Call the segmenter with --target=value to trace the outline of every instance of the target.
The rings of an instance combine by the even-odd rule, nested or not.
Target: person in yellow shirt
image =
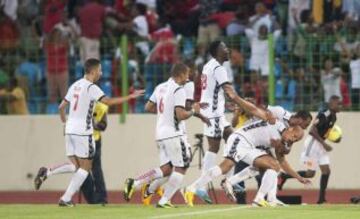
[[[106,204],[107,202],[107,195],[102,168],[101,161],[101,148],[102,144],[101,137],[101,132],[105,130],[107,126],[107,120],[108,106],[98,101],[95,106],[94,113],[94,119],[93,123],[94,131],[93,136],[94,136],[96,148],[92,166],[92,175],[89,175],[83,184],[81,188],[85,198],[89,204],[99,204],[97,203]]]
[[[0,98],[6,101],[7,103],[7,110],[8,114],[23,115],[29,114],[29,113],[27,105],[25,92],[23,90],[19,85],[18,87],[18,82],[16,78],[12,78],[9,80],[8,89],[6,90],[2,90],[0,93]]]

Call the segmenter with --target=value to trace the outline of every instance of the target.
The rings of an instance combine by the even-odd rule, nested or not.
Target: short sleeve
[[[156,88],[150,97],[149,100],[150,101],[154,103],[157,103],[156,92],[157,89]]]
[[[88,89],[88,92],[91,98],[92,99],[98,101],[102,100],[100,99],[105,96],[103,92],[97,85],[93,84],[91,84]]]
[[[175,102],[174,106],[177,107],[181,107],[185,108],[186,96],[186,95],[185,91],[183,87],[180,87],[176,89],[174,93],[174,98]]]
[[[73,96],[72,92],[73,94],[72,89],[72,85],[68,90],[64,98],[65,101],[70,102],[71,101],[71,97]]]
[[[220,86],[226,83],[230,83],[228,77],[228,75],[225,68],[223,66],[219,66],[214,69],[214,76],[216,81]]]
[[[270,106],[270,104],[267,108],[277,119],[284,120],[289,120],[292,114],[283,108],[284,107],[278,106]]]
[[[194,82],[190,81],[186,83],[184,87],[185,88],[186,96],[186,100],[194,100]]]

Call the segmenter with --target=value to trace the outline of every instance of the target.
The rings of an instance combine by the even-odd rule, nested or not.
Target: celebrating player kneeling
[[[275,182],[280,168],[279,162],[272,156],[265,151],[268,149],[275,151],[279,157],[278,159],[283,168],[304,184],[309,183],[309,181],[296,174],[296,172],[292,170],[282,154],[285,150],[285,144],[291,144],[298,141],[303,137],[304,133],[301,127],[297,126],[286,128],[283,123],[282,123],[277,120],[275,124],[270,124],[264,121],[256,121],[235,131],[229,138],[225,147],[224,154],[225,158],[221,164],[210,169],[201,176],[201,177],[188,187],[184,189],[183,194],[186,202],[189,206],[193,206],[193,200],[196,189],[208,183],[223,174],[226,174],[237,162],[242,161],[254,167],[265,171],[261,185],[253,203],[258,206],[268,206],[269,204],[265,201],[264,197],[270,192],[272,188],[277,186]]]

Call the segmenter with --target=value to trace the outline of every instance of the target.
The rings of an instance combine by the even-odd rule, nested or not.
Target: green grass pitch
[[[255,219],[282,218],[287,219],[355,219],[360,218],[360,205],[312,205],[268,208],[257,208],[249,206],[239,205],[200,205],[192,208],[182,205],[175,209],[158,209],[151,206],[145,207],[138,205],[108,205],[104,207],[97,205],[78,205],[73,208],[61,208],[56,205],[39,205],[0,205],[0,218],[13,219],[25,219],[29,218],[36,219],[51,219],[82,218],[86,219],[101,218],[147,218],[151,219],[172,218],[204,218],[208,219],[215,218],[232,218]]]

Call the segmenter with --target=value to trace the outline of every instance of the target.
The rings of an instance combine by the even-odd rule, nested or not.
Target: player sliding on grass
[[[221,164],[210,169],[207,172],[203,173],[201,177],[192,184],[183,190],[182,193],[186,202],[189,206],[193,206],[194,192],[200,187],[205,185],[214,179],[230,171],[236,162],[242,161],[265,172],[261,185],[253,202],[254,205],[264,207],[270,204],[263,198],[275,187],[276,189],[276,181],[277,175],[280,170],[280,166],[276,159],[267,153],[266,150],[273,150],[273,152],[278,158],[283,169],[297,177],[301,183],[309,183],[309,181],[301,177],[296,175],[296,172],[292,170],[281,154],[286,151],[285,146],[300,140],[303,136],[304,132],[300,126],[286,128],[283,123],[282,123],[277,120],[273,125],[263,121],[256,121],[237,130],[230,136],[225,147],[224,154],[225,158]],[[229,190],[229,195],[233,197],[231,184]]]

